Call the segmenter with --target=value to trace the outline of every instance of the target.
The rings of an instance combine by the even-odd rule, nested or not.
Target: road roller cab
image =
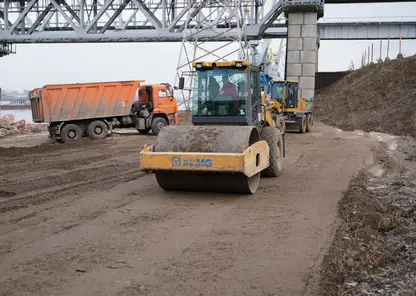
[[[259,126],[261,119],[261,90],[259,84],[260,69],[252,65],[245,61],[238,61],[234,62],[220,62],[216,63],[206,62],[198,62],[194,63],[195,70],[194,79],[194,86],[192,98],[192,123],[195,125],[236,125]]]
[[[195,69],[192,102],[192,118],[193,126],[166,126],[160,132],[154,145],[145,147],[140,153],[140,169],[147,171],[154,172],[159,186],[166,190],[199,191],[230,192],[255,194],[259,184],[260,176],[275,177],[282,172],[282,161],[284,154],[283,117],[268,109],[261,95],[260,82],[260,68],[252,65],[246,61],[235,61],[233,62],[197,62],[192,65]],[[179,88],[183,88],[183,79],[180,79]]]

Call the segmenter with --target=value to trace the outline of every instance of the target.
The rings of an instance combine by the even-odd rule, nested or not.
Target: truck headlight
[[[196,68],[202,68],[202,63],[197,63],[196,66]]]
[[[236,62],[236,67],[242,67],[242,65],[243,67],[242,62]]]

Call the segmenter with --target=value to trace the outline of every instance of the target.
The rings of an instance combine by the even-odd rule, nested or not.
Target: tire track
[[[80,191],[85,192],[85,190],[92,189],[99,187],[103,189],[108,189],[120,183],[129,181],[140,177],[145,174],[137,169],[124,170],[122,174],[117,173],[111,174],[112,168],[117,166],[111,166],[103,173],[104,176],[91,179],[92,178],[87,178],[87,175],[79,175],[77,179],[82,179],[74,183],[72,178],[71,182],[67,182],[62,185],[55,186],[47,189],[40,189],[34,192],[31,192],[17,196],[7,200],[0,202],[0,213],[3,213],[23,208],[27,208],[31,205],[37,205],[51,201],[53,199],[61,199],[66,197],[66,195],[73,194]],[[62,192],[62,195],[57,194]]]
[[[9,220],[4,223],[8,225],[13,224],[12,228],[9,227],[7,231],[0,234],[0,239],[3,243],[0,247],[0,256],[8,253],[12,250],[17,251],[26,245],[46,239],[50,236],[58,234],[64,231],[72,230],[77,227],[81,227],[85,224],[109,212],[125,207],[130,204],[139,200],[150,199],[156,194],[160,192],[160,188],[150,186],[139,193],[129,192],[118,196],[116,200],[97,200],[92,205],[88,200],[88,194],[78,195],[73,195],[71,200],[66,201],[67,206],[62,208],[62,204],[36,211],[26,216],[22,219]],[[88,207],[76,212],[75,214],[68,214],[72,212],[71,208],[78,208],[79,203],[87,203]],[[98,194],[91,190],[91,196]],[[38,227],[40,223],[44,226],[42,228]],[[24,219],[29,219],[26,224]],[[117,191],[114,187],[112,190]]]

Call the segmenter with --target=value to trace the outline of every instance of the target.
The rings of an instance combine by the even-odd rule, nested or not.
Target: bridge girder
[[[218,19],[227,19],[227,12],[221,14],[219,7],[230,1],[224,0],[28,0],[22,6],[20,1],[0,0],[0,43],[45,43],[88,42],[154,42],[181,41],[184,34],[198,24],[198,20],[192,19],[187,23],[187,12],[191,10],[195,11],[195,16],[207,15],[213,23],[218,24]],[[257,16],[257,12],[263,8],[263,1],[257,0],[242,0],[240,10],[246,15],[247,35],[248,39],[259,39],[260,31],[264,31],[271,23],[269,13],[262,19]],[[201,32],[199,38],[211,41],[223,41],[235,34],[234,25],[230,26],[218,26],[213,30]],[[283,28],[279,36],[285,33]]]
[[[216,27],[205,30],[198,29],[195,38],[202,41],[226,41],[238,34],[237,24],[232,20],[227,26],[218,19],[226,20],[229,16],[226,11],[221,16],[221,6],[228,1],[222,0],[30,0],[21,5],[19,1],[5,0],[0,0],[0,43],[5,44],[36,43],[57,43],[154,42],[181,42],[184,35],[190,34],[199,23],[197,19],[191,19],[187,23],[187,12],[192,9],[196,16],[207,16]],[[280,1],[269,7],[265,7],[262,0],[241,0],[241,10],[245,17],[245,35],[248,41],[253,40],[265,39],[286,38],[287,32],[285,20],[276,19],[281,12]],[[346,24],[319,23],[319,30],[326,33],[321,36],[322,40],[329,39],[333,40],[344,39],[368,39],[365,34],[346,34]],[[398,38],[396,31],[401,27],[405,27],[405,32],[413,32],[410,21],[406,23],[389,25],[392,36],[386,36],[390,33],[377,34],[377,38]],[[326,4],[345,3],[349,0],[325,0]],[[402,38],[414,38],[413,34],[404,34]],[[348,2],[362,3],[369,0],[352,0]],[[337,30],[341,30],[343,34],[338,34]],[[388,0],[380,0],[376,2],[385,2]],[[356,30],[365,30],[360,27]]]

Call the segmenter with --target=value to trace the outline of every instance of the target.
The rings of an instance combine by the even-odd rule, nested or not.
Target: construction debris
[[[23,120],[16,121],[13,114],[8,114],[0,118],[0,138],[11,135],[31,133],[37,133],[47,131],[47,126],[43,124],[39,124],[27,123]]]

